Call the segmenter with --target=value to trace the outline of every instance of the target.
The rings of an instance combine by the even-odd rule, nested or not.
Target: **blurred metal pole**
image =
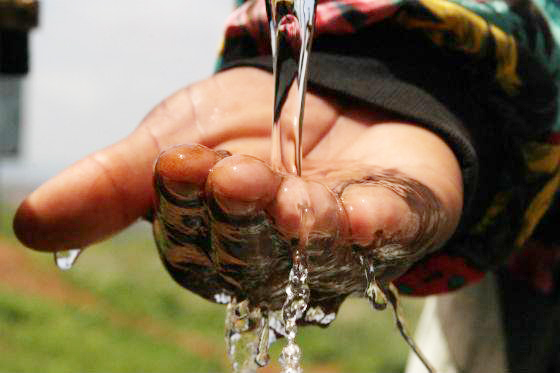
[[[0,168],[5,157],[14,157],[19,154],[22,102],[22,84],[25,76],[29,70],[29,31],[38,25],[39,2],[35,0],[0,0]],[[0,209],[4,198],[2,189],[5,181],[1,179],[1,168],[0,171]]]
[[[22,104],[22,82],[29,69],[29,31],[38,25],[38,1],[30,0],[0,0],[0,158],[17,155],[19,147],[20,124]]]
[[[23,77],[15,75],[0,75],[0,154],[2,158],[17,155],[19,150],[20,118],[22,97],[22,87]]]

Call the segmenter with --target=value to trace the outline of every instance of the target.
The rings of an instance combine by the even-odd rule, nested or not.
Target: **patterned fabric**
[[[553,35],[560,34],[560,26],[552,22],[552,28],[538,6],[526,0],[318,0],[315,37],[319,38],[324,35],[351,35],[382,21],[390,21],[405,33],[420,33],[436,47],[447,53],[460,55],[465,63],[460,66],[449,66],[460,74],[471,73],[474,86],[483,85],[489,109],[499,122],[507,117],[507,123],[498,123],[493,132],[504,137],[505,149],[513,152],[494,156],[511,158],[511,164],[495,175],[502,183],[482,215],[468,227],[468,234],[437,253],[419,262],[396,282],[400,290],[408,294],[425,295],[449,291],[481,278],[484,271],[503,265],[513,252],[520,252],[526,245],[550,207],[558,208],[560,177],[560,117],[558,109],[560,100],[560,51]],[[269,31],[264,0],[244,1],[228,18],[221,60],[241,57],[237,54],[242,50],[242,58],[270,54]],[[555,1],[543,0],[540,5],[550,17],[560,19],[560,7]],[[485,263],[467,258],[470,254],[491,257]]]

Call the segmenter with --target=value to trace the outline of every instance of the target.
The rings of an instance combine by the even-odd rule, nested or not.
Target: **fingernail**
[[[190,198],[197,198],[201,197],[202,191],[202,187],[199,185],[188,183],[175,181],[165,177],[161,176],[160,179],[162,185],[160,187],[164,187],[169,191],[180,196]]]
[[[228,214],[240,216],[245,216],[256,213],[259,207],[259,201],[247,201],[235,200],[227,198],[223,196],[219,195],[219,193],[214,193],[213,196],[216,202],[223,212]]]

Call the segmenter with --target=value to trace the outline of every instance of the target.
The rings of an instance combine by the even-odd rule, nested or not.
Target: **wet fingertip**
[[[25,246],[32,249],[40,251],[54,251],[58,248],[53,244],[49,238],[50,234],[49,233],[50,229],[46,226],[44,222],[40,220],[35,210],[32,206],[28,199],[27,199],[22,202],[17,210],[12,223],[12,228],[17,239]]]
[[[207,181],[206,188],[207,194],[213,197],[224,212],[235,215],[247,215],[253,213],[269,204],[274,198],[281,181],[281,177],[270,169],[270,167],[260,160],[249,156],[239,155],[234,155],[219,161],[211,170]]]
[[[268,211],[273,218],[278,229],[285,235],[291,237],[298,237],[303,229],[310,232],[314,229],[316,219],[306,182],[300,178],[293,176],[285,176],[281,184],[278,189],[273,203],[269,206]],[[303,228],[303,225],[307,225],[308,229]]]
[[[155,163],[154,170],[154,185],[157,192],[156,199],[156,204],[160,195],[168,195],[169,193],[190,199],[196,199],[201,198],[206,180],[211,169],[217,161],[228,155],[222,151],[218,152],[201,145],[177,145],[162,152]]]
[[[348,220],[346,214],[339,196],[323,183],[315,181],[307,181],[307,188],[312,210],[315,218],[310,237],[310,243],[315,245],[322,241],[319,245],[326,251],[331,251],[339,263],[350,263],[353,259],[351,245],[347,244],[349,237],[349,229]],[[326,236],[329,244],[324,244]]]
[[[340,200],[336,194],[325,185],[321,183],[313,181],[307,183],[308,194],[310,199],[311,207],[315,216],[315,221],[314,230],[324,233],[333,234],[340,236],[345,235],[347,226],[346,223],[346,217]]]
[[[178,145],[170,148],[164,151],[159,155],[154,168],[154,172],[156,176],[160,176],[166,183],[177,183],[203,185],[208,177],[209,170],[223,157],[223,153],[218,153],[202,145],[196,144],[192,145]]]
[[[344,191],[341,197],[348,220],[350,233],[352,242],[365,247],[375,243],[380,233],[387,237],[396,235],[399,231],[403,239],[408,239],[409,231],[413,233],[410,208],[402,199],[393,192],[381,186],[376,185],[358,184],[347,187]]]
[[[27,200],[22,202],[17,210],[13,220],[12,227],[15,235],[20,242],[27,247],[32,248],[36,248],[34,244],[32,235],[29,233],[34,231],[33,228],[36,224],[34,224],[35,220],[34,215],[28,204]]]

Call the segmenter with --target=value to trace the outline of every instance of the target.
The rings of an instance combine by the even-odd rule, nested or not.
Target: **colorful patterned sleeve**
[[[555,40],[556,24],[547,20],[547,16],[560,18],[560,7],[553,1],[536,4],[526,0],[318,0],[315,38],[310,70],[310,87],[375,106],[416,121],[439,134],[452,148],[460,161],[465,181],[465,209],[459,229],[443,249],[421,260],[396,282],[401,293],[416,295],[430,295],[454,290],[481,278],[485,272],[502,267],[522,256],[532,238],[558,241],[554,228],[558,223],[560,172],[560,121],[559,117],[560,51]],[[244,65],[249,65],[270,69],[270,45],[264,0],[242,1],[228,20],[218,68],[223,69]]]

